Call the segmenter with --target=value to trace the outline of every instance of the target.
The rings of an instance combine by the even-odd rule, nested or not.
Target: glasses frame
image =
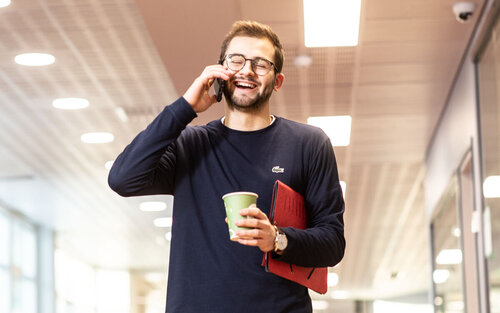
[[[257,57],[252,59],[250,58],[246,58],[243,54],[235,53],[231,53],[233,54],[228,54],[223,57],[222,64],[225,60],[227,62],[228,68],[234,71],[238,71],[242,70],[245,66],[247,61],[250,61],[252,70],[256,75],[260,76],[264,76],[268,74],[271,70],[272,69],[274,69],[277,74],[279,72],[277,68],[274,63],[266,59],[261,57]],[[233,56],[238,56],[242,57],[245,61],[245,62],[240,69],[236,70],[230,68],[229,66],[230,58]],[[255,70],[255,64],[258,60],[262,60],[269,63],[272,67],[270,67],[268,71],[264,74],[258,74]]]

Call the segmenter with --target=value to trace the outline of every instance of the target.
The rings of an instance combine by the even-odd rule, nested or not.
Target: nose
[[[246,61],[245,59],[245,63],[243,67],[239,72],[243,74],[247,74],[249,73],[253,75],[255,75],[255,72],[253,71],[252,60],[247,59]]]

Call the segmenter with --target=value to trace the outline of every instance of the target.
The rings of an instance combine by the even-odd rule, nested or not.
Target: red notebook
[[[306,213],[303,196],[282,182],[277,180],[274,186],[270,215],[271,222],[281,227],[291,227],[299,229],[305,229],[307,224]],[[291,280],[311,289],[321,294],[327,293],[327,279],[328,267],[316,268],[303,267],[286,263],[272,258],[272,252],[264,253],[262,266],[265,266],[266,271],[273,273],[281,277]]]

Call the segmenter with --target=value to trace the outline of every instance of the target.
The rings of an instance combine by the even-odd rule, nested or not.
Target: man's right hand
[[[206,110],[213,104],[216,102],[216,97],[214,94],[210,95],[210,89],[213,83],[216,78],[220,78],[224,80],[228,80],[234,73],[229,70],[221,65],[212,65],[206,67],[199,77],[196,78],[192,84],[188,89],[183,96],[185,100],[189,103],[195,112],[198,113],[202,112]]]

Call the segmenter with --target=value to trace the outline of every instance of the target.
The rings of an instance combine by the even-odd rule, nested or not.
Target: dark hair
[[[219,60],[223,60],[229,44],[234,37],[243,36],[260,38],[264,38],[269,40],[273,44],[275,52],[274,57],[274,62],[279,74],[282,70],[284,59],[284,51],[282,46],[276,33],[267,25],[262,24],[254,21],[238,21],[233,24],[231,29],[224,39],[221,46],[221,50]]]

